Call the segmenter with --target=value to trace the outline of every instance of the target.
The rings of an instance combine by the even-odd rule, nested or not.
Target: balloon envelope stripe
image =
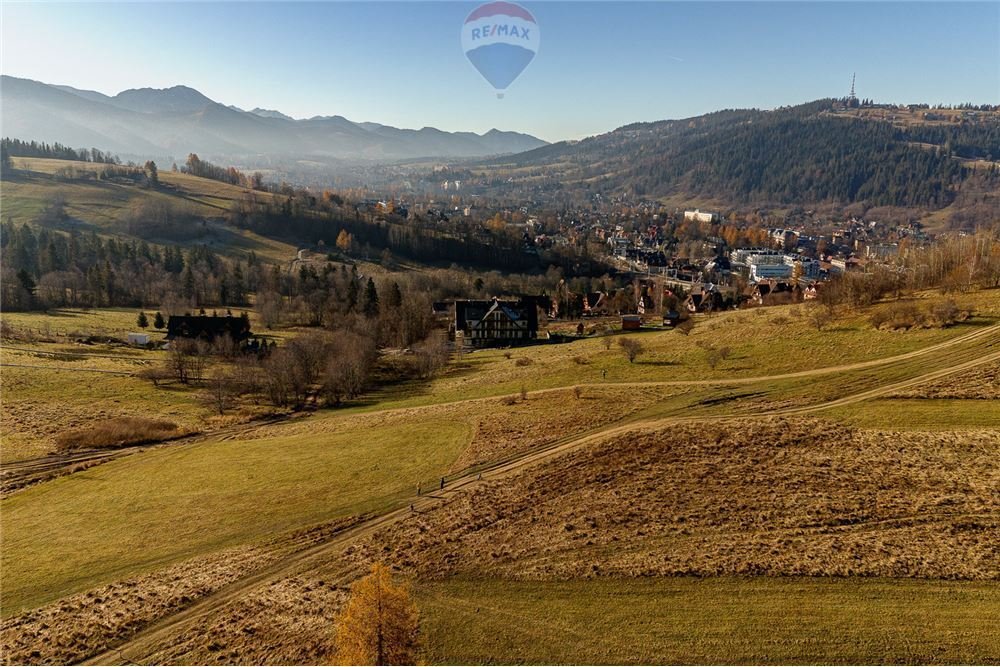
[[[534,18],[530,12],[516,4],[505,2],[494,2],[482,5],[469,14],[465,22],[468,23],[483,18],[498,15],[503,15],[520,18],[535,23]]]

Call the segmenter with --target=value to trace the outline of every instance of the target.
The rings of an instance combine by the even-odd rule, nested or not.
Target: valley
[[[1000,664],[1000,619],[1000,109],[989,45],[1000,41],[997,7],[982,3],[916,3],[888,11],[875,3],[713,3],[691,3],[299,3],[2,3],[0,89],[0,665],[692,665]]]

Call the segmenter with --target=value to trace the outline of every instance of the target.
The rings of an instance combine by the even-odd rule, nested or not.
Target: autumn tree
[[[336,637],[336,659],[339,664],[350,665],[406,665],[415,664],[417,639],[417,612],[405,587],[393,583],[389,570],[385,565],[375,563],[370,574],[361,579],[352,586],[350,596],[339,618]]]
[[[352,246],[353,240],[352,235],[345,230],[341,230],[336,239],[336,245],[338,249],[345,253],[349,252]]]

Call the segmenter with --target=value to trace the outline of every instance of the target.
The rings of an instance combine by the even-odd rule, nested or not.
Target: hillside
[[[479,176],[485,182],[511,180],[498,189],[561,196],[588,197],[594,193],[619,193],[648,198],[708,198],[733,205],[801,205],[865,203],[872,206],[914,207],[929,210],[945,208],[969,193],[989,194],[993,207],[1000,172],[995,161],[1000,154],[1000,114],[994,111],[936,114],[942,119],[928,122],[908,111],[863,114],[855,110],[840,110],[832,99],[772,111],[727,110],[687,119],[633,124],[577,142],[562,142],[468,168],[471,176]]]
[[[635,364],[596,337],[516,351],[484,350],[454,358],[438,377],[366,395],[347,408],[307,411],[271,422],[219,422],[198,404],[198,387],[154,386],[131,372],[164,357],[164,352],[69,344],[54,331],[36,341],[5,342],[4,392],[21,446],[37,458],[7,464],[6,475],[59,457],[40,458],[55,420],[75,421],[81,409],[115,415],[158,402],[161,414],[203,432],[179,441],[100,454],[89,463],[70,457],[60,475],[3,497],[5,591],[2,649],[16,663],[147,660],[159,663],[310,663],[327,654],[349,583],[375,558],[392,563],[412,582],[421,612],[425,659],[434,663],[555,661],[558,637],[578,637],[572,656],[579,662],[655,661],[665,655],[678,662],[827,662],[849,636],[855,662],[988,662],[998,647],[985,619],[995,617],[997,502],[990,490],[997,474],[997,290],[962,294],[980,315],[952,327],[890,331],[870,327],[868,310],[840,313],[836,327],[816,332],[796,305],[699,317],[690,335],[656,327],[634,334],[648,350]],[[77,327],[96,313],[16,314],[10,325]],[[712,365],[704,352],[708,343],[729,343],[733,352],[721,366]],[[108,326],[128,326],[128,312],[107,311]],[[94,387],[68,395],[69,380],[81,377]],[[928,638],[923,628],[929,623],[948,632]],[[897,611],[920,609],[922,624]],[[941,295],[926,292],[913,298],[933,303]],[[67,409],[35,414],[59,400]],[[122,372],[106,380],[100,369]]]
[[[296,250],[293,246],[224,224],[222,220],[233,204],[243,198],[245,190],[238,186],[178,172],[162,171],[160,175],[161,187],[149,188],[126,182],[69,177],[68,172],[96,172],[106,166],[96,163],[37,158],[14,158],[15,170],[5,175],[3,183],[3,220],[18,225],[44,220],[42,226],[53,230],[93,232],[121,238],[140,238],[129,231],[129,222],[136,213],[158,207],[166,207],[178,217],[189,220],[168,236],[142,235],[146,241],[186,245],[205,245],[223,254],[241,258],[251,251],[268,260],[283,262],[293,259]],[[43,215],[56,202],[65,215]],[[271,195],[258,192],[258,197],[269,200]]]
[[[137,157],[182,160],[191,151],[216,160],[263,166],[253,163],[264,155],[269,163],[307,159],[386,161],[426,157],[468,157],[512,153],[535,148],[546,143],[530,135],[492,130],[481,135],[469,132],[446,132],[430,127],[414,130],[367,123],[356,123],[340,116],[322,116],[296,121],[281,113],[258,109],[249,112],[215,102],[190,87],[178,86],[167,89],[132,89],[112,96],[3,75],[2,80],[2,136],[82,147],[98,146],[115,153]]]

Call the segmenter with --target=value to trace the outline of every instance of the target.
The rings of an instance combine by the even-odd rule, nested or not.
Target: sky
[[[517,130],[551,141],[585,137],[633,122],[687,117],[726,108],[771,108],[827,97],[847,96],[853,72],[857,74],[857,97],[900,103],[1000,103],[1000,3],[908,2],[521,2],[533,15],[541,35],[536,56],[500,99],[463,53],[460,30],[477,2],[222,2],[19,3],[2,0],[1,71],[5,74],[113,94],[128,88],[188,85],[223,104],[276,109],[297,118],[327,114],[409,128],[432,126],[451,131]]]

